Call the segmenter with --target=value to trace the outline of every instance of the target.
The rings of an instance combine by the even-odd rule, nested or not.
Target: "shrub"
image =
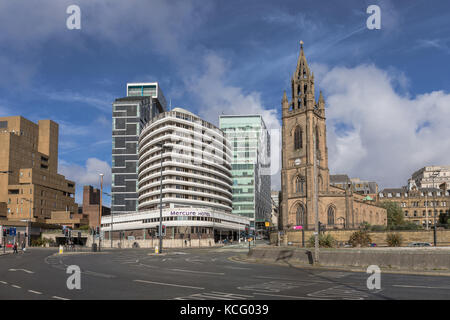
[[[78,230],[87,231],[89,230],[89,225],[83,225],[79,227]]]
[[[371,226],[370,230],[373,231],[384,231],[386,230],[386,226],[382,225],[375,225]]]
[[[424,228],[420,225],[418,225],[413,222],[407,221],[409,222],[402,223],[404,224],[392,226],[389,230],[418,230]]]
[[[367,246],[372,242],[370,237],[367,231],[365,230],[361,230],[354,232],[350,237],[349,241],[348,241],[353,247],[366,246]]]
[[[386,240],[387,243],[389,247],[398,247],[402,245],[403,240],[400,234],[392,233],[391,233],[387,235]]]
[[[335,247],[336,243],[336,240],[329,234],[319,234],[319,247],[326,247],[328,248]],[[315,237],[314,235],[309,238],[308,243],[310,247],[314,247],[315,245]]]
[[[360,224],[359,228],[363,230],[368,230],[372,227],[371,226],[368,222],[364,221]]]

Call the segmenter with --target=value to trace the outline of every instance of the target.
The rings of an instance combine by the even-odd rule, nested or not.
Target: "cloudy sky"
[[[445,0],[364,1],[359,0],[231,1],[183,0],[178,1],[156,0],[99,1],[94,0],[0,0],[0,115],[21,115],[34,121],[50,118],[60,124],[59,171],[77,182],[77,200],[81,202],[81,189],[84,184],[99,185],[98,172],[104,172],[108,191],[111,179],[111,103],[115,98],[124,96],[127,81],[159,81],[167,99],[175,106],[183,107],[217,124],[219,114],[262,113],[268,126],[275,130],[280,128],[280,106],[283,90],[289,90],[291,76],[296,66],[300,40],[304,41],[305,54],[315,74],[316,88],[323,91],[326,103],[330,173],[345,173],[352,177],[377,181],[381,188],[403,186],[412,172],[426,165],[450,164],[450,58],[450,4]],[[366,27],[367,7],[373,3],[381,7],[381,30],[370,30]],[[70,30],[66,28],[67,7],[74,4],[81,8],[81,30]],[[279,173],[272,176],[274,188],[279,186]]]

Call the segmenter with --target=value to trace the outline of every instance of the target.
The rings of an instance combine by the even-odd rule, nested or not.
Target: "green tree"
[[[404,216],[402,211],[401,208],[397,202],[389,201],[382,201],[381,206],[387,210],[387,223],[388,229],[395,228],[396,226],[403,225],[404,223]]]

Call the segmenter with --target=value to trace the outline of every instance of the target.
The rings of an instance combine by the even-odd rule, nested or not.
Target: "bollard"
[[[159,250],[158,251],[158,246],[155,246],[155,254],[158,254]]]
[[[63,254],[63,247],[61,244],[59,247],[59,254]]]

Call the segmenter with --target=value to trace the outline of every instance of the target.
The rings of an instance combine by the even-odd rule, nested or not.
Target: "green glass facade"
[[[233,208],[233,213],[251,218],[251,227],[255,227],[257,230],[263,228],[265,221],[270,221],[271,207],[270,166],[270,138],[262,117],[258,115],[250,115],[246,116],[220,116],[219,121],[219,126],[224,132],[232,148]]]

